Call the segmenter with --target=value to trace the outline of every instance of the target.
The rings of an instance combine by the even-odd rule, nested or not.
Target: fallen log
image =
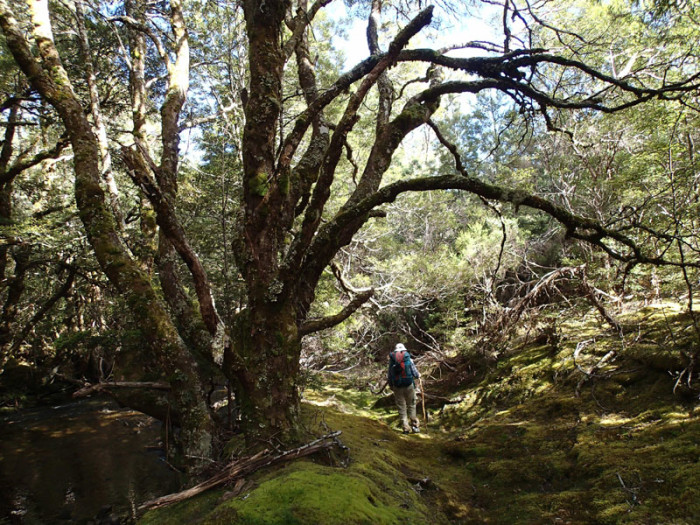
[[[72,394],[74,398],[78,398],[87,397],[95,393],[100,393],[114,388],[129,389],[141,389],[170,390],[170,385],[166,383],[156,382],[103,382],[85,386]]]
[[[138,507],[138,512],[159,508],[188,499],[208,490],[236,480],[268,466],[306,456],[330,447],[337,443],[336,439],[342,431],[335,431],[297,448],[274,455],[271,455],[269,450],[262,451],[252,456],[231,462],[220,472],[203,482],[183,491],[164,496],[145,502]]]

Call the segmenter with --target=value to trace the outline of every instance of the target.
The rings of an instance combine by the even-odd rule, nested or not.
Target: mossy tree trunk
[[[180,337],[168,314],[148,279],[131,256],[118,235],[116,222],[101,185],[100,153],[97,139],[86,117],[86,113],[75,94],[54,44],[47,2],[43,0],[30,1],[34,38],[39,50],[39,59],[35,58],[5,0],[0,0],[0,23],[9,49],[34,88],[56,109],[68,133],[74,155],[75,195],[80,217],[97,259],[105,273],[123,295],[138,321],[143,334],[154,354],[154,360],[161,366],[171,385],[170,401],[180,414],[182,450],[187,458],[207,458],[211,452],[211,420],[204,399],[198,373],[198,366]]]
[[[370,69],[358,92],[353,97],[331,138],[323,114],[324,103],[319,103],[319,93],[306,39],[306,27],[311,17],[305,2],[299,2],[296,17],[290,15],[291,2],[282,0],[261,2],[251,0],[243,3],[249,46],[250,93],[245,108],[246,122],[243,140],[244,181],[243,204],[245,215],[237,243],[238,261],[248,292],[246,308],[239,314],[230,332],[232,341],[225,357],[225,372],[235,385],[244,428],[249,439],[268,440],[275,436],[291,438],[295,434],[299,397],[297,386],[302,335],[340,323],[366,301],[372,291],[364,291],[341,312],[323,319],[308,319],[308,314],[321,274],[337,252],[368,219],[370,213],[362,213],[336,237],[324,236],[322,243],[315,239],[347,135],[357,121],[357,113],[365,97],[411,37],[430,20],[431,10],[424,11],[398,38],[390,53]],[[285,62],[296,55],[299,79],[307,104],[315,109],[299,120],[298,136],[291,135],[279,154],[277,141],[277,124],[283,110],[282,79]],[[423,123],[438,105],[434,104],[428,111],[416,112],[410,124],[391,125],[381,120],[382,137],[378,137],[376,161],[370,169],[384,173],[399,142],[410,130]],[[296,167],[290,164],[305,130],[310,127],[312,136]],[[282,30],[285,17],[292,36],[283,44]],[[295,231],[294,223],[298,217],[302,226]],[[368,186],[363,192],[372,193],[376,188]],[[382,114],[389,115],[390,106]]]
[[[268,440],[274,436],[285,439],[295,427],[298,402],[297,381],[301,343],[297,328],[297,317],[291,301],[280,284],[279,259],[284,247],[284,238],[294,217],[288,177],[277,174],[276,151],[277,125],[282,108],[282,79],[285,57],[282,48],[282,26],[290,1],[259,2],[250,0],[243,3],[249,45],[250,96],[245,107],[246,121],[243,138],[244,194],[245,220],[238,239],[237,254],[239,266],[247,287],[248,307],[237,316],[231,329],[231,345],[225,355],[225,372],[233,382],[245,432],[249,440]]]
[[[265,309],[245,310],[238,315],[231,330],[232,345],[225,355],[225,367],[234,384],[236,397],[241,415],[241,425],[249,442],[254,443],[265,442],[273,438],[283,441],[293,441],[296,436],[299,399],[298,386],[299,360],[301,349],[301,339],[298,332],[295,311],[290,308],[269,303]]]

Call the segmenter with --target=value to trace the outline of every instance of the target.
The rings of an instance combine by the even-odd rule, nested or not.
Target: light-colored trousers
[[[414,385],[406,387],[392,387],[401,422],[404,429],[408,429],[408,417],[410,417],[412,423],[417,424],[418,421],[416,415],[416,393]]]

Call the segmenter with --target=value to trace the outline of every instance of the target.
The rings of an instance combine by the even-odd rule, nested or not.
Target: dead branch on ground
[[[483,338],[498,341],[509,333],[509,329],[515,325],[529,309],[545,296],[564,295],[557,286],[560,282],[580,280],[579,288],[588,301],[595,307],[606,322],[618,333],[622,333],[622,329],[619,323],[610,314],[599,299],[599,291],[588,282],[584,265],[575,267],[563,267],[550,272],[544,276],[521,298],[511,307],[501,309],[492,319]]]
[[[327,449],[338,444],[337,438],[342,431],[335,431],[294,449],[271,456],[269,450],[262,451],[250,457],[237,460],[228,464],[222,471],[203,482],[195,486],[180,492],[167,495],[141,504],[138,508],[139,512],[159,508],[188,499],[208,490],[240,479],[247,475],[274,464],[289,461],[312,454],[321,450]]]
[[[617,352],[615,350],[611,350],[604,355],[599,361],[588,370],[584,370],[582,366],[577,361],[581,351],[590,344],[595,342],[595,339],[590,339],[578,343],[573,355],[574,366],[585,376],[578,382],[576,389],[576,396],[580,396],[580,390],[583,384],[595,376],[595,375],[605,364],[613,359],[617,356]]]
[[[108,392],[112,389],[117,388],[136,388],[143,389],[166,390],[170,390],[170,385],[166,383],[156,382],[105,382],[85,386],[72,394],[74,398],[81,398],[89,396],[96,393]]]

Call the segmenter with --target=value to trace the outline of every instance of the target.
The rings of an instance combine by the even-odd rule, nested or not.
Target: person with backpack
[[[403,433],[415,432],[419,432],[419,422],[416,416],[416,393],[414,379],[420,376],[404,344],[398,343],[389,355],[388,383],[394,394],[402,426]]]

